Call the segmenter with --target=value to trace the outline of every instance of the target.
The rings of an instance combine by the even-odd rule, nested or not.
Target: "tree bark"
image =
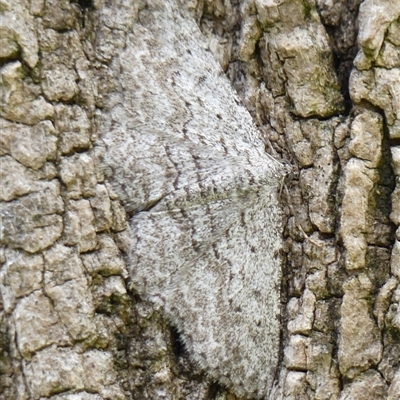
[[[1,260],[0,279],[0,399],[98,400],[103,399],[240,399],[234,386],[225,387],[194,361],[189,349],[182,345],[181,335],[159,306],[140,294],[129,276],[129,212],[99,161],[99,142],[122,119],[171,126],[172,106],[162,102],[160,87],[123,81],[124,73],[139,67],[122,61],[128,45],[135,43],[135,33],[152,24],[154,1],[122,0],[111,2],[100,0],[1,0],[0,52],[1,64],[0,91]],[[279,362],[271,393],[267,390],[263,398],[292,400],[399,399],[400,387],[400,141],[400,3],[387,0],[341,0],[334,3],[324,0],[217,0],[198,0],[179,3],[188,27],[195,20],[203,34],[193,33],[193,40],[210,49],[260,130],[267,152],[278,160],[291,165],[291,173],[282,185],[280,198],[284,216],[282,270],[281,297]],[[227,102],[234,96],[229,85],[209,95]],[[152,90],[160,99],[160,106],[152,109],[144,100]],[[138,43],[137,52],[145,51],[144,57],[156,64],[158,56]],[[191,64],[193,82],[205,66]],[[202,108],[196,109],[194,119],[208,123]],[[191,109],[187,104],[177,116],[177,130],[183,114]],[[122,105],[126,113],[122,117],[111,112]],[[180,29],[172,24],[167,36]],[[210,66],[211,73],[220,74],[218,67]],[[150,70],[144,66],[143,82]]]

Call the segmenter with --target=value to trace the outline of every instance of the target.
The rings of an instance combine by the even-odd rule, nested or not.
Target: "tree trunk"
[[[0,354],[0,399],[98,400],[103,399],[283,399],[354,400],[400,399],[400,97],[400,2],[385,0],[279,0],[194,0],[189,2],[141,0],[0,0],[1,185]],[[217,209],[212,236],[203,238],[217,253],[222,247],[215,247],[215,237],[225,241],[229,229],[220,227],[236,212],[247,219],[246,244],[255,239],[251,265],[271,279],[261,280],[268,305],[260,315],[270,323],[262,331],[261,347],[230,343],[231,331],[223,321],[226,296],[216,299],[214,313],[203,315],[207,302],[197,309],[207,332],[203,332],[187,314],[173,313],[176,297],[140,286],[162,265],[149,258],[145,269],[135,258],[132,225],[139,214],[156,209],[169,197],[163,180],[129,169],[132,154],[139,158],[147,140],[150,144],[142,155],[152,154],[163,175],[185,172],[184,190],[193,182],[209,186],[205,202],[214,192],[243,205],[244,209]],[[206,346],[202,355],[197,349],[200,337],[215,327],[221,341],[217,347],[232,354],[238,349],[239,357],[226,365]],[[245,198],[234,188],[215,184],[216,178],[230,175],[244,184]],[[156,151],[169,147],[183,149],[170,165]],[[202,278],[188,274],[178,285],[195,292]],[[249,214],[265,195],[268,199],[260,222]],[[241,304],[247,305],[252,292],[243,277]],[[155,188],[161,181],[164,190],[144,192],[145,201],[138,201],[140,187]],[[140,141],[125,147],[130,131],[141,131]],[[259,167],[268,177],[267,184],[259,185],[248,177],[258,177]],[[258,128],[259,134],[232,91],[233,86]],[[249,379],[239,367],[243,360],[249,365]],[[247,311],[240,321],[257,321]],[[229,154],[224,162],[213,150]],[[167,44],[175,43],[173,59]],[[292,172],[282,179],[288,163]],[[272,257],[281,246],[281,257]],[[221,66],[211,60],[209,49]],[[252,356],[264,361],[264,369]]]

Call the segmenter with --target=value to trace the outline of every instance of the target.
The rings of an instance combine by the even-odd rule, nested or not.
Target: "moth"
[[[226,77],[210,52],[196,23],[177,2],[170,0],[165,2],[149,1],[146,8],[139,12],[138,20],[128,34],[123,48],[109,66],[114,71],[115,89],[101,113],[99,144],[102,148],[102,162],[108,178],[131,217],[129,224],[130,251],[128,258],[128,268],[136,290],[143,297],[161,307],[173,326],[179,331],[189,354],[209,375],[241,396],[261,398],[267,396],[273,383],[279,358],[280,334],[280,300],[282,225],[278,192],[286,170],[284,166],[265,152],[265,145],[249,114],[241,103]]]

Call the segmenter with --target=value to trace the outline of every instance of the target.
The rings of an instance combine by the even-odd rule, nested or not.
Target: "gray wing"
[[[277,212],[277,191],[263,188],[254,189],[245,195],[204,204],[198,204],[188,208],[160,211],[141,212],[131,220],[131,232],[132,244],[130,258],[132,279],[139,293],[149,299],[163,306],[168,317],[179,330],[192,358],[222,383],[234,387],[238,393],[262,396],[264,390],[270,386],[274,377],[279,348],[279,316],[280,310],[279,297],[274,294],[280,291],[279,221],[281,216]]]
[[[103,162],[110,181],[131,214],[131,251],[127,258],[130,273],[141,296],[161,304],[171,321],[181,332],[192,359],[199,363],[211,377],[231,387],[237,394],[261,398],[268,394],[278,361],[279,337],[280,262],[277,252],[281,244],[279,205],[276,190],[285,171],[281,164],[264,153],[263,142],[248,113],[240,103],[229,82],[212,57],[196,24],[188,18],[179,3],[149,0],[140,20],[126,37],[125,47],[112,63],[118,66],[119,80],[99,127],[104,153]],[[136,125],[138,121],[159,131]]]
[[[140,126],[128,131],[114,131],[103,138],[105,149],[103,160],[109,178],[128,210],[136,212],[130,220],[130,251],[128,257],[131,277],[136,289],[141,296],[161,305],[171,321],[179,330],[192,358],[222,383],[235,388],[236,392],[261,397],[271,385],[278,359],[279,335],[280,262],[278,253],[281,246],[280,236],[280,219],[277,190],[279,185],[275,172],[269,172],[269,159],[248,159],[237,156],[227,156],[219,151],[188,140],[165,135],[161,132]]]
[[[160,131],[138,125],[128,131],[121,129],[112,131],[102,136],[102,146],[98,145],[100,162],[109,180],[121,199],[127,211],[133,214],[140,211],[149,209],[161,202],[158,208],[167,207],[172,207],[174,202],[198,202],[201,197],[209,199],[202,202],[222,197],[232,196],[238,185],[236,177],[240,175],[240,170],[244,160],[238,156],[227,156],[211,148],[177,137],[169,136]]]

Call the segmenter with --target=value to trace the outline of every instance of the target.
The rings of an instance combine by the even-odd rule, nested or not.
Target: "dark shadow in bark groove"
[[[92,9],[93,7],[93,1],[91,0],[78,0],[78,2],[80,6],[82,9],[83,10],[88,9]]]
[[[345,103],[345,109],[344,114],[349,115],[353,105],[350,98],[349,87],[349,79],[351,71],[353,67],[353,61],[358,51],[357,42],[358,26],[357,21],[361,0],[344,0],[336,2],[329,10],[329,6],[320,4],[317,8],[321,21],[325,28],[327,33],[331,40],[331,44],[333,49],[334,65],[339,81],[342,93]]]

